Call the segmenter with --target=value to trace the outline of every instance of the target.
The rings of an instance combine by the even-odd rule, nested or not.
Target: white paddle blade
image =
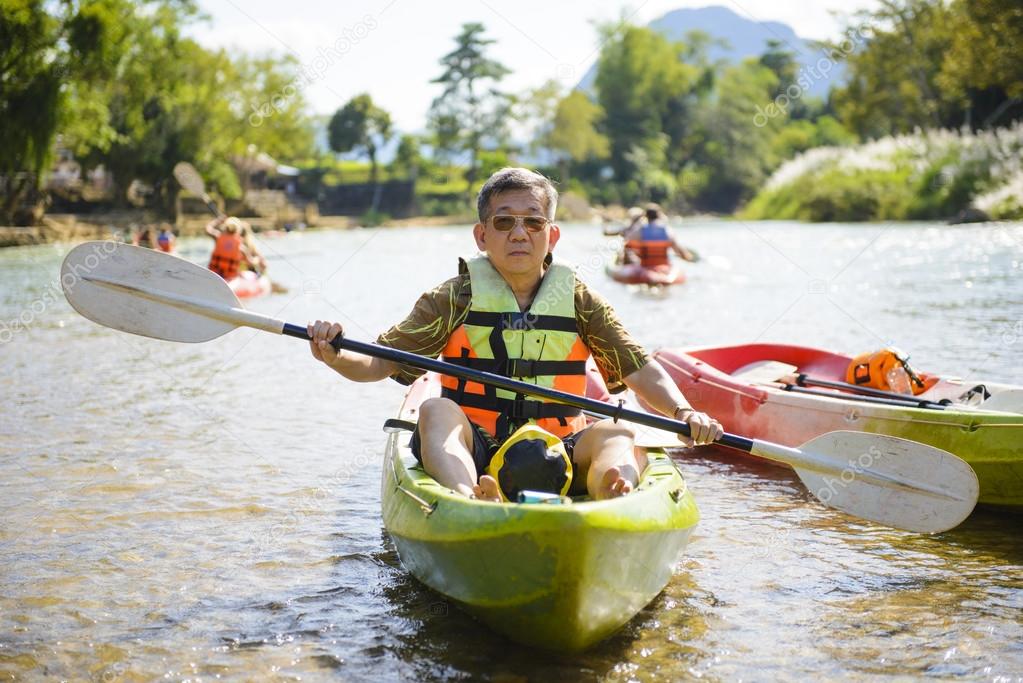
[[[799,447],[800,456],[791,463],[808,489],[824,504],[862,518],[898,528],[925,533],[941,532],[957,526],[973,511],[979,491],[978,480],[971,467],[963,460],[944,450],[900,438],[861,432],[835,431],[815,438]],[[752,453],[772,458],[772,451],[789,449],[756,441]]]
[[[79,244],[67,254],[61,268],[61,282],[66,298],[74,309],[86,318],[105,326],[143,336],[179,342],[202,342],[216,338],[235,328],[235,323],[214,317],[200,309],[208,306],[231,309],[241,306],[228,285],[219,275],[183,259],[148,249],[109,241],[98,241]]]
[[[201,176],[191,164],[187,162],[178,162],[173,169],[173,174],[181,186],[193,195],[201,197],[205,194],[205,183]]]

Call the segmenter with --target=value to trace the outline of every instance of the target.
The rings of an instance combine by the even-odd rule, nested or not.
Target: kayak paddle
[[[945,451],[908,440],[861,432],[836,431],[817,437],[797,448],[726,434],[717,443],[792,466],[809,490],[824,504],[864,519],[907,530],[931,533],[953,528],[969,515],[977,501],[978,478],[966,462]],[[225,281],[213,272],[175,256],[129,245],[107,242],[88,242],[71,249],[62,264],[61,283],[70,305],[86,318],[115,329],[158,339],[182,342],[206,342],[241,326],[309,340],[308,329],[244,309]],[[577,407],[582,410],[688,436],[690,426],[674,419],[629,409],[374,344],[339,337],[331,343],[335,347]]]
[[[190,193],[201,198],[206,205],[215,216],[220,217],[224,215],[220,210],[218,206],[206,192],[204,180],[198,172],[190,163],[182,161],[177,163],[173,170],[173,174],[180,185]]]
[[[946,410],[944,409],[997,411],[1006,412],[1023,412],[1023,390],[1017,389],[1004,390],[994,394],[979,404],[944,403],[921,399],[912,395],[876,389],[845,382],[813,378],[799,372],[793,380],[798,387],[821,387],[853,392],[879,400],[886,400],[895,403],[901,403],[925,409]],[[786,383],[786,388],[791,388],[791,384]]]

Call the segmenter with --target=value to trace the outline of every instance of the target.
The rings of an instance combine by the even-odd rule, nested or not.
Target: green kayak
[[[497,504],[468,499],[438,484],[420,468],[408,449],[409,432],[397,432],[388,437],[382,480],[383,519],[403,564],[419,581],[454,601],[492,629],[520,643],[555,651],[581,651],[622,627],[664,589],[699,517],[696,504],[677,468],[662,451],[648,451],[649,463],[635,491],[625,497],[602,501],[578,501],[571,504]],[[401,417],[415,420],[414,399],[422,379],[414,385]]]

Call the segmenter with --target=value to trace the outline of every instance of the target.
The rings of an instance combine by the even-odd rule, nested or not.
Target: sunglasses
[[[537,233],[545,229],[550,222],[546,217],[531,215],[527,216],[507,215],[495,215],[490,218],[490,222],[493,228],[500,232],[510,232],[517,226],[522,224],[527,232]]]

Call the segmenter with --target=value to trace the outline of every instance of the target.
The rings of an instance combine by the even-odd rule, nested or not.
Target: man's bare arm
[[[344,350],[336,353],[329,342],[343,332],[341,324],[317,321],[306,327],[312,339],[310,343],[310,349],[314,358],[322,362],[349,380],[359,382],[374,382],[388,378],[400,368],[397,363]]]

